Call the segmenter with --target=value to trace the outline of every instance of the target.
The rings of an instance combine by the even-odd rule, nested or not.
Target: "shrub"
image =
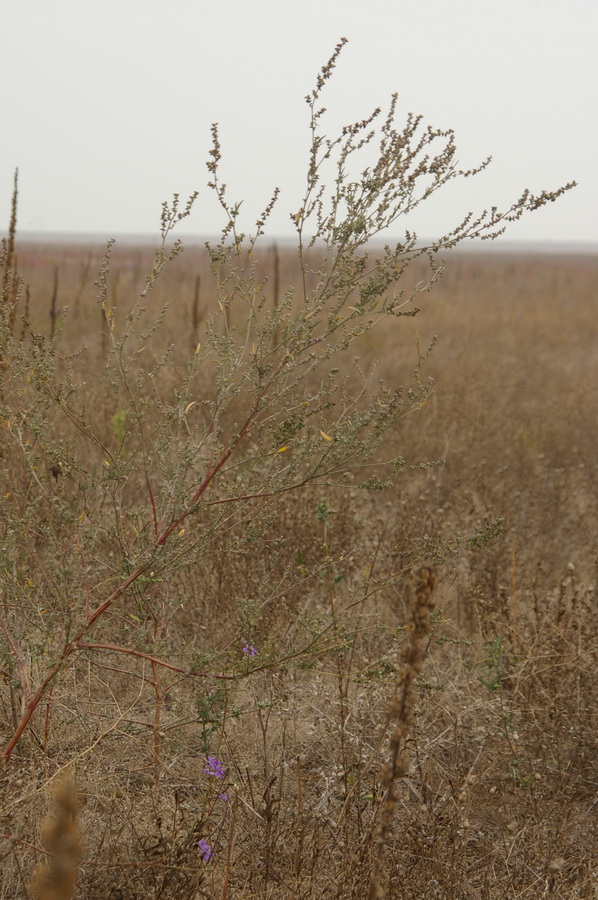
[[[97,369],[97,348],[63,348],[69,313],[58,316],[49,339],[32,327],[15,256],[16,201],[2,256],[2,422],[5,483],[1,551],[1,640],[11,724],[6,728],[5,761],[27,767],[44,759],[52,776],[70,763],[89,766],[84,775],[124,783],[111,793],[109,821],[130,821],[125,841],[122,829],[87,830],[97,843],[110,845],[113,865],[103,884],[132,886],[135,859],[156,896],[190,896],[204,884],[218,885],[224,897],[231,880],[255,890],[280,883],[285,870],[307,885],[321,870],[318,843],[330,797],[340,791],[344,804],[332,830],[345,838],[338,855],[359,835],[361,849],[350,866],[352,883],[366,885],[375,853],[371,896],[381,896],[383,848],[391,829],[395,781],[408,772],[403,742],[412,724],[412,680],[421,667],[430,591],[416,595],[413,650],[396,659],[392,647],[401,630],[380,616],[381,597],[403,600],[398,586],[418,562],[437,563],[452,548],[432,539],[411,539],[407,526],[399,557],[388,550],[383,524],[377,534],[360,531],[357,493],[381,491],[413,471],[392,447],[402,420],[424,408],[434,388],[424,371],[428,352],[419,352],[408,384],[386,383],[363,366],[362,351],[378,332],[417,314],[416,299],[434,286],[444,270],[439,254],[469,239],[493,239],[524,214],[556,199],[573,185],[536,195],[526,191],[507,209],[470,214],[450,232],[425,245],[408,229],[401,240],[378,251],[373,242],[452,179],[473,177],[488,165],[459,170],[453,132],[434,129],[412,114],[399,129],[395,95],[385,116],[378,110],[329,139],[323,134],[321,97],[345,42],[341,40],[307,98],[311,136],[305,195],[292,217],[297,233],[298,276],[280,296],[260,273],[259,256],[276,190],[248,236],[238,230],[240,204],[230,200],[220,174],[221,155],[217,125],[207,170],[225,219],[221,239],[207,245],[216,300],[204,314],[200,339],[189,355],[163,339],[169,309],[154,310],[152,302],[161,279],[184,248],[171,234],[193,208],[197,195],[163,204],[160,243],[144,287],[131,305],[117,306],[110,288],[113,241],[108,244],[97,282],[102,362]],[[306,810],[299,762],[294,795],[283,794],[276,759],[289,739],[270,716],[277,678],[292,695],[294,679],[304,678],[316,693],[321,671],[332,668],[336,680],[340,749],[338,768]],[[398,685],[391,764],[378,787],[386,792],[383,807],[365,784],[372,771],[347,724],[351,716],[368,720],[367,700],[349,700],[356,666],[364,677],[376,677],[360,661],[367,642],[389,650],[378,672]],[[262,739],[257,812],[252,777],[235,764],[239,722],[251,718]],[[246,849],[235,848],[235,833],[248,810],[259,820],[260,860],[249,865]],[[375,760],[389,720],[370,750]],[[409,284],[424,260],[428,275]],[[145,784],[148,794],[134,803],[130,798]],[[160,862],[152,868],[150,844]],[[367,727],[381,731],[375,715]]]

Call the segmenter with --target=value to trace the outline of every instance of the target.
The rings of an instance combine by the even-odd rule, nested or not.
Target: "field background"
[[[449,255],[446,274],[430,293],[418,297],[419,315],[398,321],[396,329],[366,335],[358,347],[361,365],[393,383],[408,384],[419,357],[437,340],[421,371],[435,383],[431,399],[395,429],[389,454],[407,460],[394,488],[368,492],[351,485],[288,494],[251,554],[226,553],[180,574],[164,588],[172,615],[146,648],[180,667],[192,657],[195,666],[218,673],[212,652],[228,653],[238,676],[229,692],[218,679],[159,679],[147,660],[89,653],[66,671],[1,775],[1,898],[31,897],[31,874],[44,853],[43,821],[65,770],[77,778],[83,851],[75,896],[83,898],[309,898],[366,896],[389,725],[388,714],[410,602],[412,565],[430,560],[436,571],[436,604],[410,741],[411,773],[402,783],[384,870],[390,898],[598,898],[598,690],[597,686],[598,448],[598,259],[588,255],[479,252]],[[19,271],[30,287],[31,330],[50,336],[54,313],[69,307],[56,347],[63,356],[85,345],[74,366],[85,375],[87,404],[113,441],[117,408],[98,391],[93,374],[104,366],[107,339],[94,285],[104,249],[99,245],[19,242]],[[193,354],[215,302],[206,250],[191,246],[171,264],[150,297],[155,310],[168,303],[155,348],[174,344],[173,365]],[[64,588],[42,583],[45,553],[55,553],[64,532],[54,529],[55,543],[38,546],[39,569],[22,603],[3,597],[4,618],[28,641],[31,682],[37,685],[44,670],[43,613]],[[115,245],[107,293],[118,324],[145,283],[153,258],[152,247]],[[316,570],[324,549],[339,571],[334,603],[342,610],[342,634],[312,660],[292,650],[326,615],[332,588],[300,573]],[[265,246],[258,265],[272,292],[297,282],[298,272],[292,250]],[[9,644],[2,637],[1,734],[5,744],[14,729],[14,665]],[[128,629],[145,627],[140,597],[112,617],[101,637],[123,645]],[[364,573],[374,562],[383,572],[405,571],[404,579],[358,603]],[[76,504],[72,482],[43,472],[50,508]],[[19,469],[3,441],[2,492],[7,504]],[[207,752],[224,763],[224,779],[205,771]],[[209,839],[213,858],[202,859],[197,842]],[[415,284],[425,275],[416,265],[407,277]],[[249,639],[258,652],[254,659],[240,648]],[[83,603],[84,582],[68,603]]]

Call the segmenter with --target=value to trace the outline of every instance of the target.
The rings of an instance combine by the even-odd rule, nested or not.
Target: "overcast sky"
[[[0,224],[7,225],[14,167],[20,169],[20,231],[89,232],[105,237],[126,233],[157,234],[162,200],[200,190],[197,206],[180,234],[214,234],[224,224],[206,187],[211,122],[220,123],[223,177],[234,200],[243,200],[244,226],[251,227],[277,185],[282,192],[270,233],[291,235],[290,213],[298,208],[305,180],[308,140],[308,109],[304,99],[341,36],[350,39],[322,101],[329,111],[323,126],[329,136],[344,123],[364,118],[374,107],[386,105],[393,90],[399,92],[399,119],[410,112],[422,113],[429,125],[456,130],[460,164],[468,168],[492,154],[492,169],[475,179],[453,184],[405,225],[430,238],[471,210],[510,203],[527,187],[536,192],[576,179],[580,186],[557,203],[528,216],[508,233],[511,241],[598,242],[598,52],[598,5],[595,0],[367,0],[229,0],[221,3],[192,0],[4,0],[0,4],[0,84],[2,88],[2,140],[0,144]]]

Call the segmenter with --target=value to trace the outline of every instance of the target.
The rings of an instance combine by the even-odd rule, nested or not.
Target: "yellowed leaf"
[[[323,438],[330,442],[334,441],[333,440],[333,438],[321,430],[320,429],[320,434],[321,434]]]
[[[288,445],[286,446],[284,446],[278,449],[276,452],[279,453],[286,451],[288,449]]]

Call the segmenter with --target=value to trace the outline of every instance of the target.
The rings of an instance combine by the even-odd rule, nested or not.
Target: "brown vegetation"
[[[6,747],[40,684],[58,658],[60,663],[1,772],[0,898],[70,896],[78,850],[73,848],[66,888],[51,895],[44,879],[60,845],[38,835],[50,792],[69,770],[83,801],[77,816],[83,846],[74,896],[82,898],[338,898],[367,896],[376,855],[376,890],[394,898],[556,898],[596,900],[598,807],[597,570],[598,323],[594,312],[598,262],[593,257],[454,253],[433,293],[417,299],[422,313],[380,333],[371,330],[340,356],[350,374],[348,393],[362,390],[353,357],[393,386],[408,385],[420,360],[419,384],[435,384],[385,436],[376,459],[404,458],[391,487],[350,475],[339,485],[313,483],[282,495],[258,517],[205,520],[218,532],[197,564],[178,565],[173,551],[168,579],[150,571],[87,628],[97,606],[129,572],[128,554],[141,544],[150,501],[144,473],[116,466],[128,427],[119,396],[105,387],[110,332],[118,333],[154,262],[145,247],[114,247],[102,311],[94,284],[104,251],[91,245],[23,244],[18,249],[18,270],[30,288],[28,353],[19,378],[5,370],[3,401],[15,410],[2,423],[2,668],[0,736]],[[165,406],[216,305],[205,249],[190,247],[168,267],[147,304],[164,322],[143,346],[145,368],[162,366],[153,404]],[[401,766],[386,770],[397,731],[392,705],[405,665],[405,634],[410,625],[411,571],[422,563],[434,566],[436,586],[415,703],[400,741]],[[18,414],[44,371],[45,347],[30,335],[55,333],[57,369],[66,384],[78,384],[78,425],[57,410],[43,428]],[[278,247],[278,276],[271,251],[261,253],[256,277],[271,305],[276,277],[286,287],[299,279],[296,254]],[[167,433],[152,420],[151,404],[146,413],[157,461],[168,471]],[[193,415],[206,416],[200,392],[217,375],[207,365],[194,385]],[[226,471],[211,510],[225,508],[235,470]],[[72,828],[75,802],[64,787],[65,806],[64,834]],[[379,825],[391,791],[394,806],[381,842]],[[99,445],[82,434],[82,421],[102,437]],[[317,423],[324,442],[330,438],[325,412]],[[414,285],[426,275],[418,263],[408,273]],[[192,532],[191,516],[179,528],[181,542]],[[77,633],[76,652],[60,655]],[[64,322],[54,311],[69,306]]]

